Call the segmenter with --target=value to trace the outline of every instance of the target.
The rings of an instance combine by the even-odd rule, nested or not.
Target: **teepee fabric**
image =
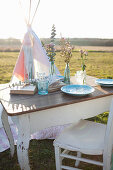
[[[27,25],[27,31],[24,37],[22,45],[18,59],[14,69],[12,79],[11,81],[14,82],[25,81],[28,79],[36,79],[37,77],[37,73],[45,73],[46,77],[47,76],[49,75],[50,63],[47,55],[45,50],[42,46],[40,39],[38,37],[32,29],[31,27],[31,23],[32,23],[36,14],[37,9],[40,1],[38,1],[38,4],[36,8],[35,12],[30,24],[30,12],[29,15],[28,23],[26,18],[25,20]],[[59,71],[58,70],[55,65],[55,68],[56,74],[60,75]],[[30,4],[30,10],[31,8],[31,2]]]
[[[44,50],[40,41],[36,34],[35,34],[31,28],[32,27],[28,27],[28,30],[24,37],[24,38],[20,52],[16,65],[14,69],[12,80],[13,82],[18,81],[25,81],[27,79],[32,79],[36,78],[36,73],[46,73],[47,77],[49,74],[49,70],[50,64],[47,56],[45,50]]]

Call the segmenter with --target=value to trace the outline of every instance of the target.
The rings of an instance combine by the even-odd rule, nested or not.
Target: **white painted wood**
[[[113,100],[112,98],[112,103],[110,109],[110,113],[109,114],[107,126],[105,138],[104,149],[103,157],[104,163],[104,170],[108,169],[109,170],[111,167],[111,161],[112,151],[112,147],[113,133]]]
[[[98,161],[90,160],[91,159],[80,158],[76,156],[65,154],[60,154],[61,157],[67,158],[80,161],[89,163],[101,166],[103,166],[103,163]]]
[[[1,103],[0,104],[0,128],[3,128],[3,123],[2,125],[1,117],[3,109],[3,107]],[[8,116],[8,121],[10,125],[13,124],[11,117]]]
[[[75,165],[77,168],[79,166],[80,162],[79,160],[76,160]],[[81,152],[77,152],[77,157],[80,158],[81,158],[81,154],[82,156]]]
[[[20,85],[22,86],[15,86],[10,88],[10,93],[13,94],[31,94],[31,95],[35,94],[36,90],[37,92],[36,86],[30,85],[24,86]]]
[[[69,150],[65,150],[61,153],[66,154],[70,153],[69,152]]]
[[[61,153],[63,154],[67,154],[71,151],[68,150],[65,150]],[[62,162],[64,158],[65,157],[61,157]]]
[[[71,170],[82,170],[80,169],[71,167],[62,165],[61,167],[62,169]]]
[[[64,129],[64,131],[56,138],[55,143],[58,146],[65,149],[72,151],[77,151],[81,152],[85,154],[90,154],[94,155],[98,154],[99,155],[103,153],[104,145],[104,139],[105,135],[106,125],[85,120],[81,119],[78,123],[74,124],[71,125]]]
[[[4,129],[9,141],[10,147],[11,156],[13,157],[14,153],[14,148],[15,150],[14,145],[14,141],[10,126],[8,120],[8,116],[5,110],[3,108],[1,118]]]
[[[61,148],[60,148],[56,146],[55,149],[55,160],[56,166],[56,170],[61,170],[61,167],[62,161],[60,156],[61,152]]]
[[[89,163],[101,166],[103,166],[103,170],[110,170],[111,168],[111,163],[113,136],[113,98],[112,100],[109,115],[107,125],[104,125],[100,123],[97,123],[85,120],[80,120],[79,122],[68,127],[55,139],[54,143],[54,147],[61,148],[71,151],[79,151],[82,153],[92,155],[98,155],[103,154],[103,162],[100,162],[83,158],[79,158],[80,155],[75,156],[64,153],[61,153],[60,156],[62,158],[62,157],[72,159]],[[95,104],[95,108],[97,107]],[[100,107],[102,107],[101,104]],[[59,155],[55,155],[58,156],[59,156]]]
[[[31,134],[38,131],[39,130],[53,126],[60,125],[64,125],[64,124],[77,122],[82,118],[84,119],[95,116],[99,114],[109,110],[110,102],[113,95],[109,96],[82,102],[68,105],[58,107],[44,110],[30,113],[22,115],[12,116],[12,118],[13,122],[17,125],[18,131],[17,151],[18,157],[19,162],[21,169],[29,170],[30,169],[29,165],[28,152],[29,145],[30,135]]]
[[[19,164],[22,170],[30,170],[29,162],[28,153],[29,146],[30,136],[30,127],[29,118],[29,114],[25,115],[23,115],[15,117],[13,117],[13,120],[16,125],[18,129],[18,133],[17,148],[17,152]]]
[[[30,122],[31,132],[30,132],[31,134],[39,130],[41,130],[45,128],[47,128],[51,126],[63,125],[65,124],[78,122],[78,120],[83,119],[85,119],[93,117],[104,112],[109,110],[111,100],[113,96],[113,95],[109,96],[108,96],[96,99],[91,100],[78,103],[62,106],[50,109],[47,109],[42,111],[34,112],[29,114],[30,116]]]

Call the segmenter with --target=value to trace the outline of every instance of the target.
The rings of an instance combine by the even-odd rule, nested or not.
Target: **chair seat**
[[[105,135],[106,125],[85,120],[80,120],[78,123],[74,124],[71,126],[65,129],[58,138],[55,139],[54,144],[55,146],[59,146],[59,147],[67,149],[73,151],[79,151],[85,154],[98,155],[102,154],[104,149],[104,139]]]

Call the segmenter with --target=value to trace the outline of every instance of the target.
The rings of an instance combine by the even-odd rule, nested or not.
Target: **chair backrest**
[[[111,159],[112,150],[113,140],[113,98],[112,100],[109,113],[107,125],[106,130],[104,144],[104,154],[107,159],[106,160],[107,162],[109,156],[109,159]]]

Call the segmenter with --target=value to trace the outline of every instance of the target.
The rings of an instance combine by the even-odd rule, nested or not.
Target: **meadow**
[[[88,75],[93,76],[100,78],[113,78],[113,52],[108,52],[110,51],[105,52],[101,51],[89,51],[88,54],[86,62],[86,71]],[[0,52],[0,84],[9,82],[11,79],[11,78],[16,61],[18,57],[19,52]],[[70,72],[71,76],[74,76],[77,70],[81,70],[81,63],[80,54],[78,51],[74,51],[70,63]],[[62,75],[63,75],[65,67],[64,57],[63,59],[60,55],[60,52],[56,52],[55,61],[55,63],[59,70]]]
[[[55,160],[54,155],[53,140],[31,140],[30,142],[29,155],[31,170],[55,170]],[[86,71],[88,75],[93,76],[100,78],[113,78],[113,51],[112,53],[110,48],[110,51],[99,51],[89,50],[86,62]],[[10,82],[11,78],[16,61],[19,53],[17,52],[0,52],[0,84]],[[8,150],[1,153],[0,154],[0,170],[20,170],[19,166],[16,153],[15,154],[13,158],[9,157],[10,155],[10,151],[8,148]],[[81,70],[81,65],[80,54],[78,51],[74,51],[71,59],[70,66],[70,70],[71,76],[74,76],[77,70]],[[61,57],[59,52],[56,52],[55,61],[55,63],[62,75],[63,75],[65,67],[64,58]],[[81,163],[81,164],[80,168],[86,170],[102,170],[102,168],[94,165],[86,165],[85,163]],[[108,113],[104,113],[104,114],[98,116],[92,119],[95,121],[106,123],[107,121],[107,117]],[[100,156],[93,156],[93,158],[97,160],[101,160],[103,158]],[[75,161],[66,161],[67,164],[73,165]]]

